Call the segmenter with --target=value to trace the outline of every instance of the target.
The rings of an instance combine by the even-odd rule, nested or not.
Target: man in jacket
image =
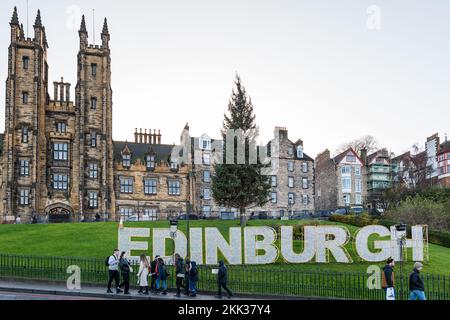
[[[385,293],[387,293],[388,288],[394,288],[394,273],[393,269],[395,265],[395,261],[391,258],[389,258],[386,263],[387,264],[383,267],[382,276],[382,287]]]
[[[184,294],[188,296],[189,296],[190,292],[189,291],[190,287],[189,280],[190,262],[189,258],[186,258],[185,263],[185,282],[184,287],[185,285],[185,290]]]
[[[177,253],[175,255],[175,265],[176,271],[175,269],[176,279],[176,284],[177,292],[176,297],[181,297],[181,288],[186,288],[183,284],[183,280],[185,277],[185,267],[183,258]]]
[[[198,272],[195,260],[190,262],[189,275],[189,284],[190,296],[192,297],[196,297],[197,291],[196,284],[197,286],[198,278]]]
[[[113,253],[114,254],[110,256],[108,260],[108,270],[109,276],[107,293],[113,293],[111,290],[111,285],[113,280],[115,281],[116,293],[121,293],[122,291],[119,286],[120,279],[119,274],[118,268],[119,260],[119,250],[115,249]]]
[[[420,275],[420,271],[421,271],[423,267],[422,263],[418,262],[414,263],[414,267],[413,271],[410,275],[409,282],[410,296],[409,300],[426,300],[425,294],[425,290],[423,281]]]
[[[158,255],[156,255],[154,260],[150,263],[150,267],[151,281],[150,289],[152,292],[156,292],[156,281],[158,277],[158,260],[160,256]]]
[[[227,293],[228,294],[228,298],[231,298],[232,296],[232,292],[228,289],[227,284],[227,269],[223,261],[219,261],[218,280],[218,298],[222,298],[222,293],[221,289],[223,288]]]

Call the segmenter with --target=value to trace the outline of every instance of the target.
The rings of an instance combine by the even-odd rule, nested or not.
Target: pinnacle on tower
[[[103,31],[102,29],[102,34],[109,34],[109,32],[107,22],[107,18],[104,19]]]
[[[22,38],[22,40],[25,36],[24,31],[23,24],[20,24],[20,38]]]
[[[80,27],[80,30],[78,31],[83,32],[87,32],[86,26],[85,17],[86,16],[82,15],[82,19]]]
[[[10,23],[12,24],[19,25],[18,13],[17,12],[17,7],[14,7],[13,15]]]
[[[42,27],[42,24],[40,11],[38,8],[36,19],[34,25],[34,27]]]

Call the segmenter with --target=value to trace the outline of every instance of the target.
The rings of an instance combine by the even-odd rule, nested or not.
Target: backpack
[[[184,274],[185,274],[185,263],[184,259],[182,260],[181,260],[180,264],[181,268],[179,269],[181,269],[181,273]]]
[[[112,256],[107,256],[109,257],[106,257],[105,261],[105,265],[109,267],[109,258]]]

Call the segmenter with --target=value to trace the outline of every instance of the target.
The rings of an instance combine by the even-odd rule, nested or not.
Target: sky
[[[189,123],[192,137],[206,133],[213,138],[218,137],[237,71],[253,102],[261,143],[272,139],[275,126],[287,127],[291,141],[303,140],[306,153],[313,157],[327,148],[333,152],[344,143],[364,135],[373,135],[382,146],[397,154],[407,151],[415,143],[423,146],[428,136],[438,132],[443,140],[450,127],[450,2],[446,0],[423,1],[405,0],[275,0],[167,0],[163,1],[145,0],[114,1],[98,0],[29,0],[29,37],[33,36],[33,25],[37,9],[41,9],[42,21],[47,30],[50,83],[63,77],[72,84],[72,98],[76,80],[76,65],[79,46],[78,31],[82,13],[86,14],[90,42],[99,44],[103,18],[107,16],[111,38],[113,105],[113,139],[133,141],[135,128],[161,129],[163,143],[178,143],[184,124]],[[7,79],[7,51],[10,39],[9,24],[14,6],[18,7],[19,18],[27,30],[27,0],[0,0],[0,79]],[[5,81],[0,80],[0,131],[4,130]]]

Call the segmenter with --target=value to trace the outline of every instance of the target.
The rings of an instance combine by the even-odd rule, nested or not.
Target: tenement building
[[[348,208],[356,206],[362,206],[366,200],[367,188],[366,181],[365,162],[362,158],[354,150],[351,148],[332,158],[330,156],[330,151],[326,150],[317,156],[315,162],[315,182],[316,186],[315,203],[317,210],[334,210],[340,208]]]

